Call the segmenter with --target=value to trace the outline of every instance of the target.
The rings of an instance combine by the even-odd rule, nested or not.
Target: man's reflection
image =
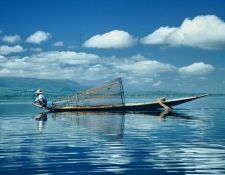
[[[47,114],[44,112],[40,113],[39,114],[35,116],[35,120],[38,121],[38,125],[37,126],[40,133],[42,133],[42,131],[45,127],[47,120]]]

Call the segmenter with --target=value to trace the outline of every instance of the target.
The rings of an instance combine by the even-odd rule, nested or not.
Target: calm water
[[[28,103],[14,102],[0,102],[0,174],[99,174],[208,174],[225,174],[225,97],[208,97],[178,106],[169,116],[164,116],[159,112],[138,114],[86,113],[43,113]]]

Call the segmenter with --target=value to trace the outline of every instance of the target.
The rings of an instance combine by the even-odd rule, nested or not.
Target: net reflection
[[[61,113],[52,113],[53,120],[60,121],[62,121],[70,124],[75,125],[79,128],[81,128],[85,129],[90,132],[95,133],[100,136],[104,137],[111,140],[123,139],[125,117],[125,113],[110,113],[110,114],[106,112],[65,112]]]

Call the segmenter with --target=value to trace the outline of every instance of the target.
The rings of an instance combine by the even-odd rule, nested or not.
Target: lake
[[[168,115],[164,115],[161,111],[142,113],[105,113],[101,112],[95,113],[86,112],[62,113],[47,113],[33,106],[29,102],[13,101],[14,102],[5,100],[0,102],[0,157],[1,161],[0,166],[0,174],[4,175],[11,174],[130,174],[225,174],[225,96],[210,96],[175,107],[174,111]]]

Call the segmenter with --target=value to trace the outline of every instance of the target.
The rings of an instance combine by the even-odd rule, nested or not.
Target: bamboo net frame
[[[79,92],[69,96],[62,97],[52,101],[52,106],[55,107],[60,106],[58,107],[79,106],[124,106],[125,104],[124,92],[123,88],[122,79],[118,78],[99,86],[92,88],[89,89],[83,92]]]

